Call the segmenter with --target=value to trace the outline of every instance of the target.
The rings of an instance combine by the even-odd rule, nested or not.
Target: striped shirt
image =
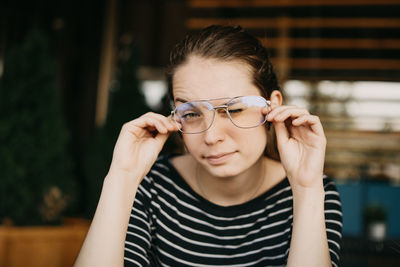
[[[260,196],[243,204],[225,207],[213,204],[195,192],[184,180],[170,162],[170,156],[161,156],[139,186],[133,206],[126,237],[124,262],[126,266],[269,266],[286,266],[290,246],[291,232],[293,217],[292,194],[288,179],[285,179]],[[338,266],[342,223],[341,203],[334,183],[331,179],[324,177],[325,199],[325,214],[328,243],[333,266]]]

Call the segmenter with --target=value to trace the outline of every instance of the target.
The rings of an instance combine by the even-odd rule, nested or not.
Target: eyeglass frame
[[[174,108],[171,112],[172,117],[175,123],[178,127],[178,130],[184,134],[199,134],[205,132],[210,129],[214,122],[216,111],[218,109],[224,109],[228,117],[234,126],[235,126],[242,129],[248,129],[257,127],[263,125],[266,121],[266,116],[262,122],[255,126],[245,127],[238,126],[233,120],[228,110],[228,104],[233,100],[237,98],[243,97],[247,97],[245,96],[236,96],[234,97],[226,97],[211,99],[204,99],[189,101],[188,101],[184,103],[197,102],[207,102],[212,106],[213,114],[212,119],[210,124],[206,129],[199,132],[189,133],[182,131],[179,127],[179,125],[175,118],[176,111],[179,107],[174,107]],[[221,105],[215,106],[209,101],[223,100],[224,99],[229,99],[229,101],[227,101],[225,105]],[[271,106],[271,102],[270,100],[266,100],[264,97],[255,95],[248,95],[250,96],[254,96],[262,98],[265,102],[266,103],[266,107],[270,107]]]

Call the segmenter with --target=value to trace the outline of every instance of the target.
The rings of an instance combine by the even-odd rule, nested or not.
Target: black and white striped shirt
[[[183,179],[169,161],[170,156],[161,156],[140,184],[134,203],[126,237],[125,248],[125,266],[268,266],[282,266],[286,265],[290,245],[291,229],[293,216],[292,199],[292,194],[288,179],[285,179],[260,196],[243,204],[225,207],[211,203],[196,193]],[[342,224],[341,204],[338,193],[333,181],[325,177],[324,181],[325,195],[325,213],[328,243],[333,266],[338,266]]]

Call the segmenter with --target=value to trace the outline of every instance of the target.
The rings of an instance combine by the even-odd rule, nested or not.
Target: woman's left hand
[[[277,139],[277,143],[282,165],[286,171],[293,190],[298,187],[305,188],[320,188],[322,181],[326,144],[326,138],[320,121],[317,116],[312,115],[305,109],[294,106],[278,106],[272,108],[267,117],[267,121],[272,122],[275,128]]]

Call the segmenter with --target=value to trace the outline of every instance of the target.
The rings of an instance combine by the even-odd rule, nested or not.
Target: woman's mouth
[[[235,152],[229,152],[227,153],[221,153],[209,155],[204,157],[210,165],[220,165],[225,163],[233,156]]]

